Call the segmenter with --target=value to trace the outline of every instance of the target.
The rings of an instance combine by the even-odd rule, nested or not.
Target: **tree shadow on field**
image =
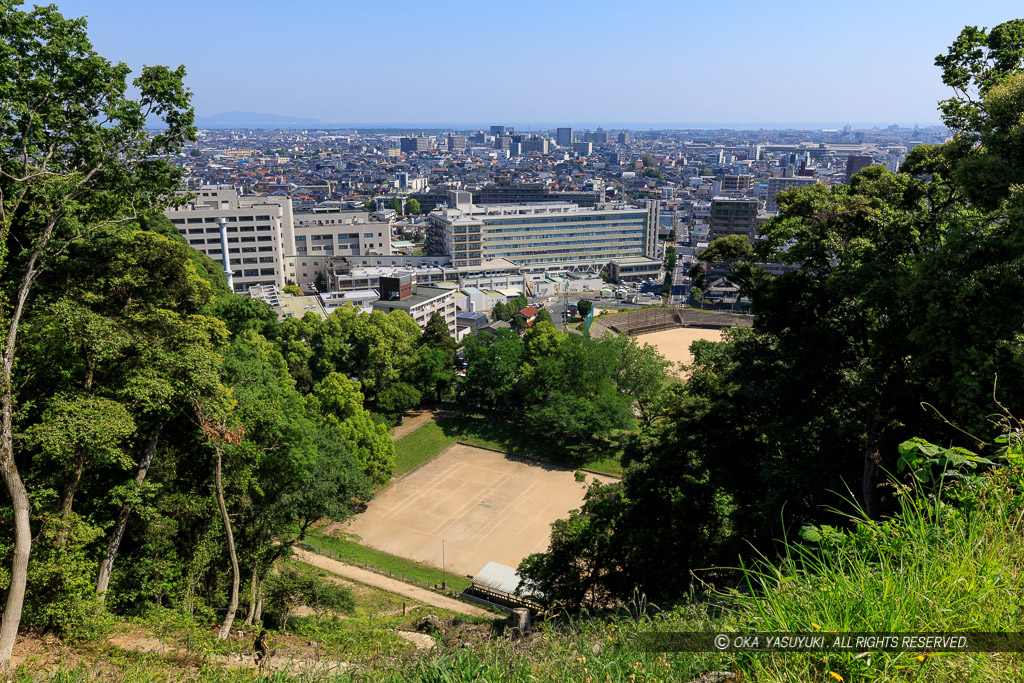
[[[519,458],[553,464],[562,468],[574,469],[583,466],[589,461],[594,459],[594,452],[574,452],[560,447],[550,440],[540,439],[528,433],[524,427],[509,422],[494,414],[471,414],[447,413],[436,417],[435,422],[447,437],[471,445],[498,450]]]

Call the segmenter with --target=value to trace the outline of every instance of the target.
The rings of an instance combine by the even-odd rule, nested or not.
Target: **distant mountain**
[[[209,116],[196,116],[196,126],[200,128],[246,128],[269,127],[275,128],[280,127],[304,127],[321,125],[319,120],[306,118],[283,116],[261,113],[232,111]]]

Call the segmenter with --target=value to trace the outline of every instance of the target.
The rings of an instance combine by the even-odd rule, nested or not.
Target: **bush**
[[[276,619],[280,629],[284,630],[292,613],[297,607],[306,606],[315,611],[318,625],[321,618],[329,613],[352,613],[355,608],[355,600],[350,590],[318,575],[289,568],[268,578],[264,590],[264,597],[270,611]]]

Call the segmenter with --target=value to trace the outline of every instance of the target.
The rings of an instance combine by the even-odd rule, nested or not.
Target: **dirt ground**
[[[580,507],[585,486],[575,481],[573,471],[547,464],[512,457],[501,453],[455,443],[439,456],[378,494],[365,511],[349,522],[344,531],[357,534],[365,545],[441,568],[458,575],[473,577],[489,560],[515,567],[527,555],[547,549],[551,522],[566,517],[569,511]],[[614,478],[587,474],[587,480],[614,481]]]
[[[683,376],[678,364],[691,364],[692,358],[689,349],[692,342],[698,340],[721,341],[722,337],[722,330],[701,328],[675,328],[656,332],[639,335],[635,336],[639,343],[652,344],[668,360],[676,364],[676,375]]]

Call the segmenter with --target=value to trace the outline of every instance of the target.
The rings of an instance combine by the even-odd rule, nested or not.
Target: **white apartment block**
[[[434,312],[438,313],[444,320],[451,335],[456,336],[456,289],[430,286],[418,286],[413,294],[403,299],[393,300],[379,300],[372,303],[373,310],[388,313],[394,310],[403,310],[413,318],[423,330]]]
[[[223,258],[218,219],[225,218],[230,265],[233,275],[234,290],[239,293],[247,292],[251,286],[268,285],[283,287],[285,283],[283,264],[292,225],[291,203],[287,197],[242,198],[231,186],[201,187],[190,202],[180,207],[167,209],[164,213],[193,248],[207,255],[214,261],[223,265]]]
[[[453,193],[452,208],[440,208],[430,213],[426,245],[429,253],[450,254],[454,267],[481,266],[494,259],[505,259],[525,268],[551,270],[603,266],[612,260],[633,257],[656,258],[659,208],[658,202],[649,200],[643,208],[609,204],[587,209],[568,203],[508,204],[476,205],[468,202],[461,196],[469,193]]]
[[[293,213],[291,199],[285,196],[240,197],[231,186],[209,186],[194,191],[195,197],[187,204],[164,212],[190,245],[222,264],[218,219],[223,217],[226,221],[235,292],[245,292],[254,285],[274,285],[280,288],[292,280],[309,292],[318,274],[328,277],[327,260],[333,256],[387,255],[392,253],[390,223],[376,220],[364,211],[335,208],[318,208]]]

